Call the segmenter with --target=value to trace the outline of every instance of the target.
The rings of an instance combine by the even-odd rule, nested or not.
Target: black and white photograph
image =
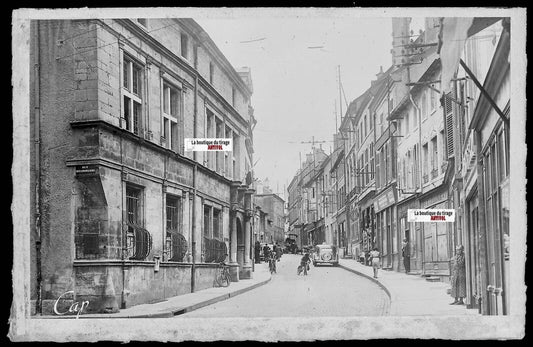
[[[93,342],[98,341],[301,341],[389,339],[512,340],[525,338],[526,182],[526,8],[310,8],[159,8],[16,9],[12,13],[13,160],[11,212],[13,223],[12,303],[8,337],[13,341]]]

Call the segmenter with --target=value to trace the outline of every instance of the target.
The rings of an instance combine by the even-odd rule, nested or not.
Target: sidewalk
[[[478,309],[468,309],[463,305],[448,305],[454,300],[445,292],[450,285],[443,282],[429,282],[423,277],[416,275],[410,275],[394,271],[379,270],[377,279],[373,279],[373,270],[371,266],[366,266],[352,259],[340,259],[339,264],[344,269],[366,277],[380,285],[390,297],[390,316],[409,316],[420,315],[431,316],[436,315],[440,316],[453,315],[478,315]]]
[[[96,318],[166,318],[171,317],[195,310],[200,308],[235,296],[254,289],[269,282],[271,278],[270,270],[262,264],[255,264],[255,269],[252,279],[239,280],[239,282],[231,282],[228,287],[217,287],[205,289],[200,291],[169,298],[164,301],[152,304],[144,304],[138,305],[125,309],[121,309],[119,313],[105,314],[80,314],[79,319]],[[67,316],[41,316],[32,318],[47,319],[66,319],[64,318],[76,319],[75,315]]]

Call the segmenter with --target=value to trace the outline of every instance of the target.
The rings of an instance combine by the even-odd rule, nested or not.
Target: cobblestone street
[[[349,272],[341,268],[327,265],[315,267],[312,266],[307,276],[297,276],[296,269],[301,256],[285,254],[277,266],[277,273],[273,275],[269,283],[256,289],[238,296],[180,316],[181,317],[248,317],[333,316],[377,316],[389,314],[389,299],[386,293],[376,284],[365,278]],[[255,265],[265,267],[269,265],[263,263]]]

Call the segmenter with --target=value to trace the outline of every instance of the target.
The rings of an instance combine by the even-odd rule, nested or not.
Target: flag
[[[451,91],[451,81],[458,68],[459,62],[464,46],[465,42],[468,37],[468,31],[471,26],[474,19],[473,17],[447,17],[441,19],[438,48],[437,53],[439,54],[442,68],[441,75],[441,88],[444,93]]]

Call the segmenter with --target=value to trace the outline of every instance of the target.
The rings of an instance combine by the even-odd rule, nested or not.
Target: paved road
[[[297,276],[296,269],[301,256],[285,254],[277,265],[277,273],[273,275],[271,281],[267,284],[233,298],[178,316],[182,317],[263,317],[324,316],[372,316],[389,315],[389,299],[385,292],[376,284],[364,277],[359,276],[337,267],[327,265],[316,267],[312,266],[307,276]],[[268,267],[265,263],[254,265]]]

